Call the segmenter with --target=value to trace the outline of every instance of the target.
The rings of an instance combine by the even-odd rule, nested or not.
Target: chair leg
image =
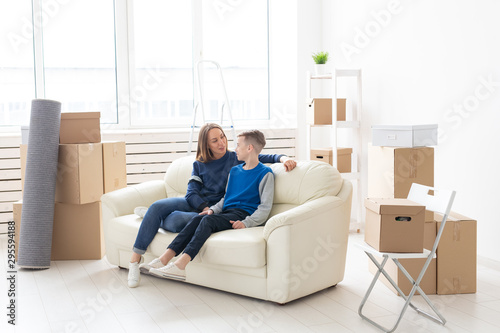
[[[391,281],[392,279],[388,276],[383,268],[388,260],[388,256],[385,256],[381,264],[374,258],[372,254],[365,252],[368,256],[378,268],[370,285],[364,296],[358,309],[358,314],[365,320],[369,322],[373,325],[387,333],[392,332],[396,329],[399,323],[400,319],[398,321],[395,326],[391,330],[383,326],[369,318],[362,313],[363,308],[377,281],[381,273],[385,276]],[[399,288],[396,284],[396,288],[400,289]]]
[[[385,332],[391,332],[395,331],[403,317],[408,307],[411,306],[418,313],[423,315],[443,325],[447,322],[444,318],[434,306],[419,286],[420,281],[424,274],[421,274],[416,282],[413,279],[396,258],[394,261],[413,285],[413,287],[408,297],[404,294],[397,284],[388,274],[384,269],[384,267],[388,259],[388,256],[384,256],[382,263],[380,265],[371,253],[365,252],[372,261],[377,267],[378,269],[366,293],[361,302],[358,312],[361,317]],[[363,308],[377,281],[380,275],[382,273],[403,298],[405,303],[394,326],[390,329],[384,327],[367,317],[362,312]],[[437,318],[416,307],[411,301],[417,289],[432,309],[440,318]]]
[[[412,292],[414,293],[418,290],[419,293],[423,298],[429,306],[439,318],[432,315],[415,306],[411,302],[409,305],[416,311],[420,314],[425,316],[430,319],[440,324],[445,325],[446,320],[434,305],[422,289],[421,290],[420,284],[421,280],[427,269],[429,260],[424,266],[421,273],[417,279],[417,281],[415,281],[403,266],[397,259],[394,259],[394,262],[403,273],[413,285]]]

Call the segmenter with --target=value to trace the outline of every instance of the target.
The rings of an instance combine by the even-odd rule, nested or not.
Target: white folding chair
[[[380,252],[366,244],[360,244],[358,245],[368,256],[377,267],[378,269],[358,309],[358,313],[361,317],[380,329],[386,332],[393,332],[399,324],[408,306],[410,306],[418,313],[423,315],[443,325],[447,322],[420,287],[420,283],[432,259],[436,257],[436,251],[447,220],[456,192],[449,190],[437,190],[431,187],[413,183],[409,192],[408,199],[425,206],[427,210],[437,212],[444,215],[431,251],[426,249],[421,253],[396,253]],[[404,299],[405,303],[395,324],[391,329],[386,328],[365,316],[362,312],[364,306],[378,279],[382,273]],[[396,265],[410,281],[413,286],[408,296],[403,293],[396,283],[383,268],[388,260],[391,258]],[[424,265],[416,280],[414,280],[404,267],[400,264],[399,259],[405,259],[408,258],[427,258]],[[423,298],[438,317],[434,316],[416,307],[411,301],[412,297],[418,291]],[[374,256],[384,257],[380,264]],[[429,193],[434,190],[434,195]]]

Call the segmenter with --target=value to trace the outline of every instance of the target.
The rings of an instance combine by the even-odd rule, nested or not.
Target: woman
[[[196,158],[193,167],[192,175],[189,180],[186,196],[158,200],[149,207],[143,219],[133,248],[134,252],[129,263],[128,285],[132,288],[138,286],[140,281],[140,270],[147,273],[152,268],[164,267],[157,258],[148,264],[141,264],[142,256],[160,228],[176,233],[181,231],[190,220],[201,212],[208,210],[210,206],[214,205],[224,196],[226,184],[230,169],[234,166],[243,163],[238,160],[235,152],[229,151],[226,135],[219,125],[212,123],[207,123],[200,130]],[[270,155],[260,154],[259,161],[263,163],[283,163],[286,171],[292,170],[297,165],[295,161],[283,155],[274,154]]]

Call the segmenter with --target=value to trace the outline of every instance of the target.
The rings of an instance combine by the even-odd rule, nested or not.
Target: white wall
[[[298,0],[271,0],[270,5],[270,107],[271,112],[270,127],[275,128],[297,128],[298,137],[305,138],[306,128],[297,124],[304,124],[306,120],[304,105],[305,107],[306,94],[305,83],[306,71],[314,69],[310,50],[320,50],[322,43],[322,22],[320,13],[322,9],[322,0],[312,0],[308,1]],[[305,140],[297,140],[297,158],[302,159],[307,157],[304,153],[306,148]]]
[[[361,68],[363,72],[363,144],[365,148],[370,140],[370,126],[374,124],[416,124],[437,123],[440,130],[439,144],[435,151],[435,187],[457,189],[457,196],[452,210],[478,220],[478,255],[500,261],[500,212],[496,205],[500,198],[500,154],[500,21],[498,17],[500,2],[492,0],[422,0],[418,1],[402,0],[369,0],[345,1],[323,0],[323,10],[327,9],[331,21],[324,19],[323,46],[333,54],[335,66],[339,68]],[[363,153],[362,165],[367,166],[366,149]],[[299,80],[299,87],[306,85]]]

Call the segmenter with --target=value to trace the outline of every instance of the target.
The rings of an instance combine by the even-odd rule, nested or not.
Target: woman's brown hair
[[[215,128],[220,129],[222,133],[226,139],[226,152],[228,149],[228,144],[226,135],[221,126],[217,124],[213,123],[207,123],[201,127],[199,134],[198,141],[197,151],[196,156],[196,160],[205,163],[212,161],[214,158],[212,151],[209,149],[208,140],[208,135],[209,131]]]

